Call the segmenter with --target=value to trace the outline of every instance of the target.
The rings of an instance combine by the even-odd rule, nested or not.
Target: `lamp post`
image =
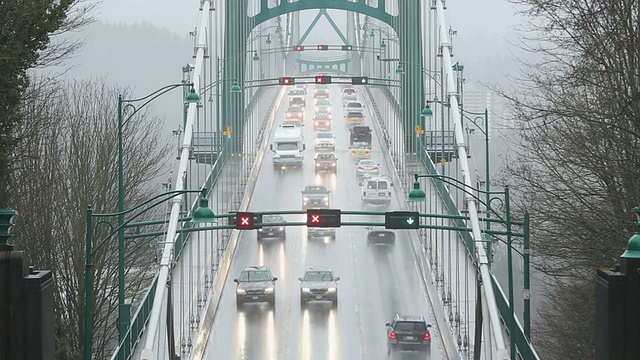
[[[506,225],[507,249],[508,285],[508,299],[509,307],[508,326],[512,336],[510,336],[510,351],[511,359],[515,359],[516,351],[515,337],[514,335],[515,329],[513,282],[512,243],[513,237],[509,190],[509,185],[504,187],[504,191],[498,192],[485,191],[467,186],[464,182],[448,176],[437,174],[414,174],[415,179],[413,188],[409,193],[407,201],[412,202],[426,201],[426,194],[420,187],[418,179],[422,177],[429,178],[436,178],[462,191],[481,203],[485,202],[473,193],[475,192],[487,194],[487,199],[486,208],[490,211],[490,202],[499,198],[490,196],[495,195],[504,195],[505,218],[502,222]],[[524,249],[523,253],[518,252],[523,256],[525,265],[524,274],[524,303],[525,335],[528,339],[530,334],[529,293],[529,245],[529,216],[526,212],[523,223],[524,231]],[[491,211],[498,217],[498,220],[503,220],[495,211]],[[492,221],[487,213],[487,222]],[[485,230],[486,234],[490,233]]]
[[[85,262],[85,315],[84,350],[84,359],[87,360],[91,359],[92,344],[92,300],[91,296],[93,284],[92,261],[93,255],[117,233],[119,242],[118,247],[119,258],[118,259],[119,310],[123,311],[124,297],[124,274],[119,271],[124,269],[124,228],[132,221],[147,211],[179,195],[196,192],[201,193],[200,205],[194,212],[192,221],[200,223],[203,222],[215,222],[215,215],[208,205],[208,200],[205,196],[206,192],[205,188],[198,190],[178,190],[166,192],[155,196],[130,209],[119,211],[115,213],[94,214],[90,204],[87,209],[85,248],[86,257]],[[96,226],[104,224],[109,226],[111,230],[107,236],[103,239],[93,248],[93,230],[92,219],[96,217],[104,218],[118,216],[118,226],[116,227],[107,220],[103,220],[97,223]],[[129,220],[124,221],[124,215],[129,214],[135,212]]]
[[[185,100],[186,103],[196,103],[200,101],[200,98],[193,88],[193,83],[179,83],[165,86],[144,97],[136,99],[123,99],[122,95],[118,95],[118,214],[118,239],[119,243],[118,250],[118,267],[119,286],[118,293],[119,305],[118,318],[119,340],[122,340],[130,324],[130,318],[127,316],[129,305],[125,304],[124,291],[124,229],[123,225],[124,221],[124,199],[125,195],[124,182],[123,149],[123,127],[136,113],[158,97],[176,88],[190,86],[190,91]],[[123,119],[123,113],[130,106],[134,111],[125,119]],[[133,104],[139,102],[143,102],[138,108]]]

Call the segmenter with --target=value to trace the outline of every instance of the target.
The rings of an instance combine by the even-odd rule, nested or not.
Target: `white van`
[[[275,168],[298,167],[302,167],[304,159],[303,152],[306,148],[303,135],[300,127],[289,125],[281,125],[276,131],[272,144],[270,146],[270,150],[274,153],[273,160],[273,164]]]
[[[376,204],[389,205],[391,201],[393,184],[388,176],[383,176],[375,175],[373,176],[366,176],[360,184],[362,186],[361,197],[362,204]]]

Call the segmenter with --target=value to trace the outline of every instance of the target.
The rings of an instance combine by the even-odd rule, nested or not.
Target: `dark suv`
[[[240,306],[246,302],[266,302],[273,306],[275,305],[275,283],[278,277],[274,277],[271,271],[268,267],[260,266],[245,266],[242,271],[239,278],[233,280],[237,283],[236,292],[236,300],[237,306]]]
[[[351,127],[350,140],[350,144],[353,144],[355,142],[363,142],[371,144],[372,136],[372,131],[370,127],[365,125],[358,125]]]
[[[263,215],[262,220],[263,226],[257,230],[257,240],[260,241],[266,238],[272,238],[286,240],[286,229],[283,224],[287,222],[282,215]],[[278,225],[268,225],[270,224],[280,224]]]
[[[335,277],[331,268],[323,266],[317,266],[313,267],[309,267],[306,271],[304,277],[299,278],[300,283],[300,301],[301,306],[310,301],[331,301],[333,306],[337,306],[338,298],[338,292],[337,283],[340,279],[340,277]]]
[[[386,323],[387,329],[387,333],[388,351],[390,352],[395,349],[400,348],[416,348],[420,350],[428,350],[431,342],[431,336],[428,328],[430,327],[422,316],[403,316],[396,314],[392,323]]]

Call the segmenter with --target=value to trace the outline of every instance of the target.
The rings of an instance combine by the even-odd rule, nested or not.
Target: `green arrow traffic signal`
[[[419,212],[399,211],[395,211],[393,212],[385,212],[385,229],[419,229]]]

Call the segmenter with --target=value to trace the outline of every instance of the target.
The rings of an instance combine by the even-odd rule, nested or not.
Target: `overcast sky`
[[[98,9],[98,20],[110,22],[132,24],[139,22],[149,22],[157,26],[166,28],[177,34],[186,34],[196,26],[198,11],[200,0],[103,0]],[[513,6],[505,0],[486,0],[482,1],[472,0],[450,0],[446,2],[448,9],[450,26],[458,32],[458,36],[462,36],[466,33],[482,32],[500,37],[507,36],[511,33],[510,27],[516,23]]]

